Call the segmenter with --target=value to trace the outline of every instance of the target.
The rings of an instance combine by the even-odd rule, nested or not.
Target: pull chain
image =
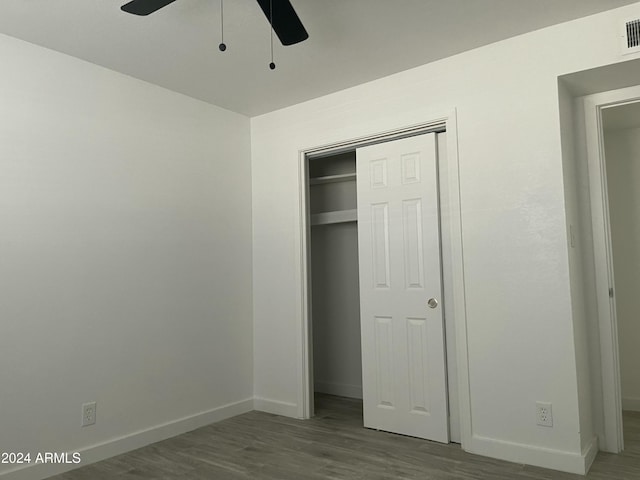
[[[225,43],[224,42],[224,11],[223,4],[224,0],[220,0],[220,9],[221,15],[220,13],[221,21],[221,42],[219,45],[219,49],[222,53],[223,52],[225,51],[227,47]]]
[[[273,4],[272,6],[273,1],[271,0],[270,1],[270,24],[271,28],[270,35],[270,40],[271,60],[271,64],[270,62],[269,67],[272,71],[273,70],[277,67],[276,66],[274,62],[273,43],[273,35],[274,31],[273,24]]]

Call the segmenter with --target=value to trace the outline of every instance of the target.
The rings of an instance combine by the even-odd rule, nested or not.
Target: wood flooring
[[[501,461],[466,453],[456,444],[445,445],[413,438],[369,430],[362,427],[362,407],[360,401],[321,395],[316,398],[316,418],[304,421],[258,412],[250,412],[140,449],[51,478],[57,480],[139,480],[143,479],[228,480],[266,479],[291,480],[349,479],[354,480],[400,479],[413,480],[581,480],[640,480],[640,413],[624,412],[625,451],[622,455],[599,454],[590,472],[586,477]]]

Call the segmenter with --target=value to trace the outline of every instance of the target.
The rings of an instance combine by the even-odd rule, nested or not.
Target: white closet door
[[[445,345],[443,322],[437,172],[436,134],[426,134],[357,149],[358,245],[359,255],[363,381],[364,425],[368,427],[447,443],[449,439],[447,403]]]

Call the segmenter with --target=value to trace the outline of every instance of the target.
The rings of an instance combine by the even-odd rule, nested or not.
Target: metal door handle
[[[437,307],[438,303],[438,301],[434,298],[430,298],[427,303],[428,306],[433,309]]]

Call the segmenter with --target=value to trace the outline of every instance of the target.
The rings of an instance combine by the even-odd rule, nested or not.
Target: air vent
[[[623,30],[624,32],[622,46],[622,53],[625,54],[640,52],[640,19],[636,18],[637,19],[630,19],[623,22]]]
[[[628,22],[626,22],[626,32],[627,48],[632,48],[640,46],[640,19],[636,19]]]

